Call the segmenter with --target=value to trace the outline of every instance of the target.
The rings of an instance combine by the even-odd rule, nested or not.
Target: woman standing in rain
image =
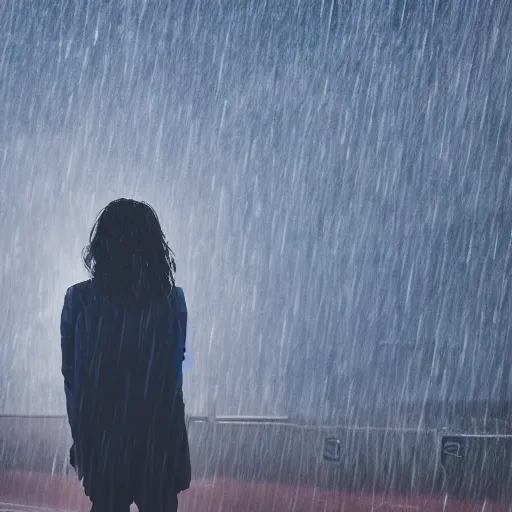
[[[70,452],[71,463],[75,468],[92,503],[92,511],[127,511],[134,501],[141,512],[176,511],[178,504],[177,494],[190,485],[190,465],[182,389],[182,363],[184,359],[187,313],[183,290],[174,284],[175,262],[154,210],[145,203],[123,198],[112,202],[101,211],[91,231],[89,244],[84,250],[84,263],[92,278],[67,289],[61,319],[62,371],[64,378],[68,417],[74,444]]]

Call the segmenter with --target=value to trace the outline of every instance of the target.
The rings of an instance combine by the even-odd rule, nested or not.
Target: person
[[[83,250],[83,261],[91,276],[89,280],[74,285],[67,289],[61,316],[62,369],[68,417],[73,441],[69,459],[75,469],[95,512],[128,510],[134,501],[141,512],[176,511],[178,506],[178,494],[190,486],[190,463],[182,385],[182,363],[185,357],[187,310],[183,290],[175,285],[174,275],[176,268],[174,256],[168,245],[155,212],[147,203],[121,198],[110,203],[99,214],[90,233],[89,245]]]

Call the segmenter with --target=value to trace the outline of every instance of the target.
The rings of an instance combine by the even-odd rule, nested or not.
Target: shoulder
[[[81,299],[90,292],[92,285],[92,280],[90,279],[88,280],[73,284],[73,285],[67,288],[66,292],[65,301],[76,301],[77,299]]]
[[[61,335],[69,335],[69,326],[75,323],[80,307],[80,303],[84,303],[84,298],[90,288],[91,282],[90,280],[77,283],[67,288],[61,315]]]
[[[91,289],[92,283],[92,279],[87,280],[79,282],[74,284],[67,289],[67,293],[71,293],[71,294],[79,292],[89,291]]]
[[[176,294],[178,301],[179,307],[182,312],[186,312],[187,310],[185,296],[183,289],[184,288],[178,287],[176,287]]]
[[[68,290],[70,289],[79,290],[83,290],[90,289],[92,284],[92,279],[87,279],[89,280],[79,282],[79,283],[74,284],[68,288]]]

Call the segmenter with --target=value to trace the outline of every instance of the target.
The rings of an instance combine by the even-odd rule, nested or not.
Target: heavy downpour
[[[69,459],[72,442],[63,377],[60,320],[67,288],[91,278],[81,258],[99,212],[115,199],[128,198],[152,205],[176,262],[175,283],[184,292],[188,313],[182,387],[191,466],[191,485],[177,494],[180,512],[491,511],[508,511],[512,502],[512,2],[506,0],[2,0],[0,12],[0,509],[89,511],[91,504]]]

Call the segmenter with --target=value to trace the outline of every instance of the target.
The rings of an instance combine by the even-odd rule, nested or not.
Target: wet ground
[[[214,481],[193,481],[191,488],[180,495],[179,512],[348,512],[376,512],[407,511],[432,512],[436,511],[453,512],[509,512],[508,505],[485,502],[468,502],[452,499],[445,495],[433,496],[415,496],[403,497],[396,495],[366,495],[337,491],[326,490],[309,486],[297,486],[260,482],[246,483],[231,479],[219,479]],[[0,474],[0,511],[32,511],[39,510],[88,511],[91,503],[83,493],[79,481],[73,476],[53,476],[44,473],[26,472],[9,472]]]

